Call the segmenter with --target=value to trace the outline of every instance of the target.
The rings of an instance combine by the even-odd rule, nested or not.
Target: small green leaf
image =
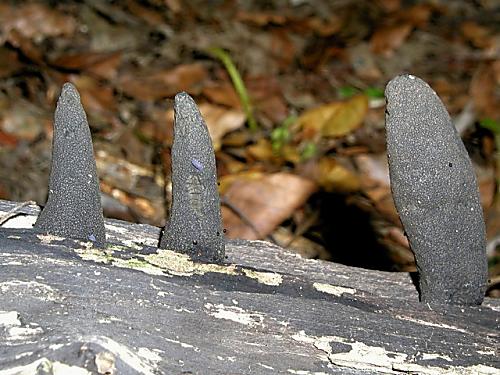
[[[311,142],[306,142],[308,143],[305,143],[302,149],[301,155],[301,159],[304,161],[306,161],[310,159],[316,155],[317,151],[317,147],[315,143]]]
[[[487,118],[480,120],[479,124],[484,128],[491,130],[492,132],[496,134],[500,134],[500,122],[490,118]]]
[[[364,90],[363,93],[370,98],[375,99],[383,98],[384,96],[384,92],[382,89],[374,87],[369,87]]]
[[[350,86],[345,86],[338,89],[338,94],[341,99],[345,99],[351,97],[357,93],[359,91],[355,88]]]
[[[297,116],[291,115],[286,118],[279,127],[275,128],[271,133],[272,149],[275,154],[279,154],[281,150],[284,146],[290,139],[291,135],[288,127],[292,124],[296,122]]]

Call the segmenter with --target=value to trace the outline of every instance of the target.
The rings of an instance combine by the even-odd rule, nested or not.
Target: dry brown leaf
[[[114,79],[117,75],[117,70],[122,58],[122,51],[118,52],[114,52],[110,53],[106,52],[87,52],[62,55],[52,61],[52,65],[53,65],[67,69],[78,70],[84,70],[97,76],[103,78],[110,80]]]
[[[267,125],[277,124],[285,120],[289,116],[289,111],[282,92],[281,86],[276,77],[266,76],[258,76],[246,81],[248,90],[256,113],[260,117],[259,121],[268,120],[269,124]]]
[[[392,17],[400,22],[404,23],[408,22],[412,26],[420,28],[425,28],[431,16],[433,11],[438,8],[431,4],[418,4],[407,8],[399,9],[397,13]]]
[[[495,172],[495,168],[490,165],[486,166],[482,166],[474,164],[475,173],[477,177],[477,181],[479,189],[481,203],[484,209],[488,209],[494,205],[495,197],[496,189],[497,191]]]
[[[39,3],[13,4],[12,5],[4,3],[0,5],[0,29],[4,34],[8,34],[11,30],[16,30],[24,37],[31,39],[43,39],[47,37],[51,37],[64,35],[67,36],[74,33],[77,25],[75,19],[43,4]]]
[[[234,149],[241,149],[252,141],[252,136],[247,129],[240,129],[242,130],[235,131],[225,136],[222,142],[224,146],[230,147]]]
[[[478,24],[473,21],[465,21],[461,27],[462,32],[466,39],[470,41],[475,47],[482,48],[486,48],[490,47],[491,41],[491,36],[492,32],[487,28]]]
[[[247,153],[250,159],[253,159],[262,162],[269,162],[277,164],[282,164],[285,160],[293,164],[297,164],[301,162],[301,157],[299,149],[295,145],[286,144],[280,149],[275,151],[270,140],[265,138],[260,138],[254,143],[246,148]]]
[[[116,109],[116,101],[114,97],[112,87],[107,85],[103,85],[98,81],[90,76],[80,75],[73,75],[68,78],[78,89],[81,97],[82,103],[86,111],[89,113],[112,114]]]
[[[476,70],[470,83],[469,92],[473,99],[475,108],[481,118],[488,117],[496,120],[500,120],[500,114],[498,110],[500,107],[500,99],[495,93],[496,89],[495,74],[492,65],[482,65]]]
[[[199,105],[200,111],[207,125],[213,144],[215,151],[219,151],[221,144],[221,139],[229,132],[236,130],[244,125],[246,117],[242,110],[236,109],[228,109],[224,107],[214,105],[207,103],[203,103]]]
[[[181,0],[165,0],[165,3],[171,11],[175,14],[176,14],[182,11],[182,5]]]
[[[500,200],[497,200],[494,204],[487,209],[485,213],[486,223],[486,228],[488,239],[492,239],[500,236]]]
[[[120,157],[115,156],[104,150],[100,149],[101,144],[97,144],[96,159],[96,164],[101,180],[100,184],[102,192],[108,194],[123,205],[129,207],[135,216],[134,220],[142,222],[146,222],[157,226],[164,223],[165,217],[163,195],[165,182],[160,174],[155,173],[154,168],[149,165],[141,165],[133,163]]]
[[[323,37],[327,37],[337,33],[341,30],[343,23],[342,17],[337,17],[334,15],[330,15],[326,20],[322,17],[308,17],[306,22],[309,28],[310,28],[314,31],[319,35]]]
[[[357,95],[346,101],[338,101],[323,105],[309,110],[305,112],[298,118],[297,123],[301,126],[304,131],[305,138],[312,138],[318,134],[329,137],[341,137],[351,132],[361,126],[368,110],[368,100],[366,96],[362,95]]]
[[[212,102],[234,108],[241,108],[241,103],[237,93],[234,89],[233,85],[228,82],[216,82],[208,84],[204,87],[202,93]]]
[[[14,147],[17,146],[18,143],[18,139],[15,137],[11,135],[0,130],[0,145],[5,146],[10,146]]]
[[[236,16],[239,21],[251,23],[257,26],[264,26],[269,24],[282,25],[287,21],[286,17],[280,14],[268,12],[251,12],[239,11]]]
[[[50,125],[52,121],[51,115],[49,113],[25,100],[17,98],[14,100],[5,99],[0,97],[0,124],[0,128],[6,133],[6,137],[10,135],[20,140],[34,141],[46,128],[53,128]]]
[[[358,155],[353,158],[359,172],[359,176],[361,184],[361,189],[366,196],[369,197],[375,207],[386,220],[396,225],[400,225],[399,217],[395,207],[391,192],[389,172],[386,154],[367,154],[363,155]]]
[[[198,106],[204,120],[207,126],[213,145],[215,152],[220,149],[223,137],[228,133],[240,128],[245,124],[246,117],[242,110],[234,109],[230,109],[208,103],[200,103]],[[172,124],[173,127],[174,113],[173,108],[169,108],[166,113],[167,122]]]
[[[359,44],[348,49],[349,58],[352,66],[356,74],[361,78],[374,81],[378,80],[382,78],[382,73],[378,67],[372,52],[369,47],[368,43],[364,42]]]
[[[160,106],[156,105],[153,103],[145,103],[143,106],[143,110],[146,115],[144,118],[139,117],[136,129],[141,137],[148,140],[153,140],[161,144],[165,147],[168,147],[172,145],[173,131],[173,110],[171,105],[165,102]]]
[[[401,0],[377,0],[376,3],[386,12],[394,12],[400,9],[401,7]]]
[[[10,44],[21,51],[23,55],[29,59],[33,62],[41,66],[45,66],[45,62],[43,57],[43,53],[39,45],[36,45],[30,38],[26,37],[16,29],[11,29],[8,33],[6,38]]]
[[[316,188],[315,184],[308,179],[288,173],[275,173],[277,174],[262,175],[257,178],[250,179],[245,176],[233,178],[233,181],[224,194],[224,199],[234,206],[253,226],[256,230],[249,226],[234,212],[227,207],[222,208],[224,223],[229,238],[237,238],[254,239],[263,238],[271,233],[279,224],[292,215],[294,211],[303,205]]]
[[[322,135],[327,136],[336,137],[345,135],[360,127],[368,111],[368,100],[366,96],[362,95],[358,95],[342,103],[334,113],[327,119],[322,128]]]
[[[143,181],[147,179],[154,181],[157,185],[157,189],[161,189],[160,185],[163,184],[163,181],[156,181],[156,177],[152,166],[148,165],[141,165],[130,162],[120,157],[115,156],[104,150],[97,150],[95,156],[97,168],[103,180],[113,186],[126,191],[133,191],[139,196],[139,192],[134,189]]]
[[[373,52],[384,55],[389,57],[393,54],[394,50],[398,49],[407,38],[410,34],[413,28],[413,27],[409,22],[395,25],[387,26],[380,28],[375,32],[370,41],[371,48]]]
[[[300,163],[302,160],[302,156],[300,152],[299,148],[294,145],[290,144],[287,144],[283,146],[283,147],[280,151],[279,156],[284,160],[296,165]]]
[[[296,49],[295,45],[289,35],[289,31],[281,29],[277,29],[272,31],[271,36],[271,51],[272,56],[277,62],[281,70],[286,70],[292,63],[295,57],[296,53]]]
[[[286,120],[289,114],[289,110],[285,102],[283,97],[279,95],[273,95],[265,99],[255,102],[255,107],[258,112],[261,116],[259,118],[265,117],[270,123],[269,125],[274,124],[279,124]]]
[[[118,87],[128,95],[139,100],[156,100],[172,96],[181,91],[185,91],[191,94],[196,94],[200,92],[203,82],[207,75],[206,69],[202,64],[195,63],[180,65],[172,69],[152,70],[140,72],[130,72],[123,75],[119,78]]]
[[[500,59],[493,62],[492,63],[492,68],[495,81],[497,85],[500,85]]]
[[[320,259],[327,260],[331,258],[330,253],[325,248],[325,247],[303,236],[298,236],[286,228],[279,226],[272,234],[273,237],[279,245],[300,254],[303,258],[310,259]]]
[[[22,67],[23,65],[19,60],[16,52],[11,50],[4,47],[0,47],[0,78],[8,77]]]
[[[225,175],[220,178],[218,183],[219,185],[219,193],[221,196],[225,195],[234,182],[242,180],[243,181],[256,181],[261,180],[264,176],[263,172],[258,170],[247,170],[240,173],[234,174]]]
[[[161,202],[156,202],[151,200],[136,196],[113,186],[101,180],[100,185],[101,192],[105,195],[107,195],[123,206],[120,210],[116,208],[116,204],[112,204],[108,201],[104,200],[105,204],[103,208],[105,209],[105,215],[111,215],[120,219],[130,217],[134,220],[141,217],[141,222],[149,223],[153,225],[158,225],[164,221],[165,213],[163,208]],[[128,212],[123,208],[127,207],[130,211],[129,216],[125,216]],[[124,211],[126,212],[119,213],[119,211]]]
[[[146,22],[151,26],[157,26],[161,24],[165,21],[162,16],[162,12],[157,11],[142,5],[140,1],[132,0],[127,0],[126,4],[130,12],[135,15],[142,19]]]
[[[319,186],[328,192],[340,192],[345,193],[358,191],[360,188],[360,182],[358,176],[350,170],[339,163],[336,159],[324,156],[317,163],[315,179]]]
[[[401,18],[408,21],[415,27],[421,28],[426,26],[431,16],[434,9],[433,5],[429,4],[418,4],[406,9],[405,9],[400,12],[402,17]]]
[[[269,161],[273,160],[276,156],[273,151],[271,142],[265,138],[259,138],[257,142],[247,147],[247,152],[249,156],[256,160],[261,161]]]
[[[226,152],[222,152],[217,154],[217,168],[219,175],[232,175],[240,173],[247,169],[247,164],[233,157]]]

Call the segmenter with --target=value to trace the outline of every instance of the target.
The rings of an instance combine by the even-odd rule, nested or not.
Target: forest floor
[[[78,86],[90,123],[101,186],[105,216],[162,226],[167,219],[170,195],[170,149],[172,142],[173,96],[183,90],[194,97],[208,125],[216,152],[224,223],[229,238],[268,239],[299,252],[306,257],[326,259],[360,267],[398,271],[415,271],[414,261],[392,201],[385,150],[384,115],[384,85],[395,76],[407,71],[426,80],[444,101],[469,152],[476,168],[487,226],[490,273],[490,296],[500,296],[500,202],[498,198],[500,129],[500,6],[493,0],[461,1],[344,0],[338,1],[304,0],[213,0],[209,1],[151,0],[56,2],[46,0],[1,2],[0,7],[0,199],[45,202],[50,169],[53,110],[62,84],[68,80]]]

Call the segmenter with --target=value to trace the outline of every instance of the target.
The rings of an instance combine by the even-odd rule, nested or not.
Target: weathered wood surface
[[[408,274],[371,271],[315,260],[305,260],[292,253],[265,242],[230,241],[226,247],[227,265],[194,264],[185,256],[166,251],[156,254],[159,228],[107,220],[106,227],[109,244],[104,252],[90,248],[85,242],[48,236],[38,236],[28,229],[1,229],[0,237],[0,374],[96,374],[100,373],[121,374],[386,374],[499,374],[500,368],[498,359],[500,302],[487,298],[481,307],[432,306],[418,302],[418,295]],[[7,222],[7,226],[35,220],[32,216],[20,216]],[[0,214],[12,208],[13,203],[0,201]],[[27,206],[22,211],[36,216],[38,209]]]

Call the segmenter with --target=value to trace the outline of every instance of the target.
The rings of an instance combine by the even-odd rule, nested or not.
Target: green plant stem
[[[222,49],[217,47],[213,47],[208,50],[210,54],[220,60],[226,69],[232,81],[234,87],[239,97],[244,111],[247,118],[249,127],[252,132],[258,130],[258,126],[253,114],[253,110],[248,92],[246,88],[242,78],[238,71],[229,54]]]

